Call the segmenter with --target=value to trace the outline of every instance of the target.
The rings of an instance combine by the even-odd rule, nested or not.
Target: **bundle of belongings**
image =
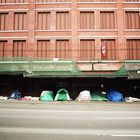
[[[130,97],[126,97],[125,100],[127,102],[140,102],[140,99],[138,98]]]
[[[8,97],[6,96],[0,96],[0,100],[8,100]]]
[[[39,99],[39,97],[26,96],[23,97],[19,99],[23,101],[30,101],[28,100],[34,101],[38,101]]]

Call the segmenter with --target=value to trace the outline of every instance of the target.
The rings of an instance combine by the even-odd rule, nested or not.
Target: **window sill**
[[[140,2],[123,2],[123,4],[140,4]]]
[[[0,30],[0,32],[28,32],[30,30]]]
[[[30,3],[28,3],[0,3],[0,5],[21,5],[19,4],[26,5]]]
[[[118,2],[76,2],[79,4],[93,4],[91,3],[96,4],[114,4]]]
[[[70,32],[72,30],[34,30],[37,32]]]
[[[118,31],[117,29],[78,29],[78,31],[89,32],[94,32],[92,31],[96,32],[100,32],[98,31],[102,32],[101,31],[109,32],[107,31],[111,32]]]
[[[124,31],[131,31],[140,32],[140,29],[124,29]]]
[[[73,2],[37,2],[34,4],[71,4]]]

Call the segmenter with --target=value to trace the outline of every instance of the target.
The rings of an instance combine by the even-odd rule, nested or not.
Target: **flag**
[[[101,58],[106,58],[106,42],[105,41],[101,43]]]

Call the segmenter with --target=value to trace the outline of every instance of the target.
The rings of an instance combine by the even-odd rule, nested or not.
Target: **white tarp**
[[[126,97],[125,100],[127,102],[140,102],[140,99],[138,98],[130,97]]]
[[[91,95],[90,91],[86,90],[82,91],[81,91],[77,99],[79,101],[91,101]]]
[[[4,96],[0,96],[0,100],[8,100],[8,97]]]

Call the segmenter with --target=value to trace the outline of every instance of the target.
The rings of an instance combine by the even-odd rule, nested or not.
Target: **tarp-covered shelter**
[[[123,94],[118,91],[114,90],[108,90],[107,93],[107,98],[111,101],[116,102],[120,102],[124,101],[124,99]]]
[[[13,90],[10,94],[8,98],[9,99],[17,99],[17,100],[21,98],[21,92],[17,89],[15,90]]]

